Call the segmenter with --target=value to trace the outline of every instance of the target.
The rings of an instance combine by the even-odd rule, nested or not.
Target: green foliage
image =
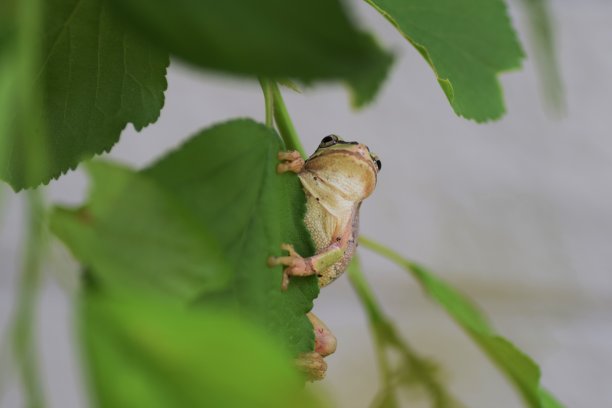
[[[35,88],[39,100],[5,119],[0,134],[3,144],[0,154],[0,176],[18,190],[45,182],[76,166],[80,160],[110,149],[116,143],[123,128],[130,122],[139,130],[156,120],[163,105],[166,86],[165,74],[169,60],[166,54],[134,34],[122,23],[102,0],[51,0],[44,3],[44,17],[40,31],[44,33],[35,71],[19,85],[26,89]],[[31,170],[32,162],[43,164],[34,174]],[[35,121],[36,127],[26,126],[29,121]],[[38,149],[32,148],[32,141],[38,144]]]
[[[488,356],[515,385],[529,407],[538,408],[562,406],[540,386],[540,372],[539,368],[532,359],[503,337],[497,334],[482,312],[476,308],[470,300],[422,266],[405,259],[395,252],[377,243],[361,238],[360,243],[388,258],[407,270],[419,282],[426,293],[434,300],[441,305],[454,320],[483,350]]]
[[[170,53],[201,68],[254,77],[259,75],[265,98],[267,128],[250,120],[235,120],[206,129],[147,169],[136,171],[114,164],[98,162],[88,164],[93,186],[89,202],[79,209],[54,209],[50,226],[87,270],[77,305],[83,346],[95,407],[236,406],[307,407],[320,405],[299,389],[302,382],[291,362],[293,355],[314,350],[314,332],[306,315],[319,291],[315,277],[292,279],[288,292],[280,292],[281,267],[269,268],[266,261],[270,255],[280,255],[280,243],[292,243],[304,257],[315,251],[303,224],[304,196],[298,179],[292,174],[276,175],[277,152],[286,147],[303,151],[275,80],[310,82],[320,79],[338,79],[351,86],[353,106],[362,106],[373,100],[389,70],[393,57],[351,21],[340,0],[176,1],[171,5],[163,0],[6,0],[0,4],[0,177],[16,190],[39,185],[75,167],[80,161],[110,149],[130,122],[138,131],[157,119],[163,104]],[[457,114],[480,122],[501,117],[504,110],[498,73],[519,67],[523,55],[501,0],[366,0],[387,18],[427,60]],[[408,269],[515,384],[530,407],[557,408],[562,406],[539,385],[540,371],[532,360],[495,332],[483,315],[465,298],[427,270],[366,239],[368,245]],[[374,405],[396,407],[395,388],[420,384],[437,408],[460,405],[444,387],[430,361],[416,354],[383,314],[357,267],[350,275],[369,315],[379,354],[383,386]],[[40,267],[36,251],[26,266],[18,321],[24,324],[21,369],[33,406],[44,404],[38,384],[29,332]],[[549,26],[539,0],[523,0],[533,6],[534,22],[541,21],[543,50],[552,50]],[[400,356],[400,365],[392,368],[389,350]],[[271,128],[276,124],[283,141]]]
[[[144,407],[153,408],[184,407],[310,407],[321,406],[313,398],[302,390],[302,380],[292,365],[290,357],[279,350],[272,338],[250,322],[230,314],[191,308],[165,302],[161,297],[151,297],[135,291],[129,298],[110,297],[97,292],[96,288],[91,288],[80,301],[80,323],[90,380],[95,407],[110,408]]]
[[[498,73],[520,67],[523,51],[508,18],[505,5],[502,0],[366,0],[390,21],[421,54],[432,68],[456,114],[480,122],[500,118],[504,112],[504,108],[501,88],[497,78]]]
[[[296,249],[306,256],[312,253],[313,248],[302,221],[304,206],[303,193],[295,175],[276,175],[277,154],[281,142],[272,130],[249,120],[234,120],[200,132],[183,146],[147,169],[137,173],[108,164],[93,164],[91,170],[95,187],[88,206],[75,210],[57,209],[51,219],[51,228],[64,241],[83,264],[91,267],[94,280],[108,292],[131,292],[135,290],[163,294],[183,304],[220,307],[238,310],[247,317],[262,324],[295,354],[312,350],[314,345],[312,327],[306,316],[318,291],[316,278],[294,279],[287,292],[280,292],[281,267],[269,268],[266,261],[271,254],[279,255],[281,242],[296,243]]]
[[[198,66],[233,73],[279,78],[293,78],[305,81],[323,78],[344,79],[354,88],[354,103],[361,105],[371,100],[384,79],[391,62],[390,54],[380,49],[372,37],[358,30],[344,10],[339,0],[240,0],[224,1],[206,0],[200,1],[176,0],[170,8],[165,0],[112,0],[125,14],[132,24],[140,28],[155,42],[161,44],[174,54]]]
[[[93,187],[89,206],[78,210],[57,209],[51,221],[54,232],[61,237],[83,264],[95,267],[97,281],[111,290],[131,292],[140,286],[169,295],[182,302],[192,301],[201,295],[227,287],[231,272],[216,240],[205,226],[197,225],[197,219],[166,191],[149,178],[132,170],[102,162],[88,163]]]

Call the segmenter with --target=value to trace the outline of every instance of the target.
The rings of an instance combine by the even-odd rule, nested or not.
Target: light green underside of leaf
[[[422,55],[433,69],[436,76],[454,110],[458,115],[481,122],[499,118],[504,112],[502,92],[497,76],[499,73],[520,67],[521,61],[524,55],[508,17],[506,8],[502,0],[366,0],[390,21]]]

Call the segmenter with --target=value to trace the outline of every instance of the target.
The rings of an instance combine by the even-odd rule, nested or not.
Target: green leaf
[[[94,267],[96,279],[104,286],[114,291],[123,291],[129,293],[141,287],[161,292],[185,302],[193,300],[199,295],[226,288],[231,278],[231,271],[212,233],[196,223],[192,214],[184,211],[183,207],[166,192],[149,179],[128,169],[101,162],[88,164],[94,188],[88,206],[78,210],[56,209],[51,218],[51,228],[66,244],[83,264]]]
[[[212,0],[176,0],[170,8],[165,0],[113,0],[117,7],[125,12],[126,17],[158,43],[162,44],[179,57],[197,65],[233,73],[305,80],[346,77],[358,72],[363,72],[378,64],[378,59],[384,56],[371,37],[360,31],[349,18],[338,0],[300,0],[296,1],[274,0],[234,0],[221,2]]]
[[[109,8],[105,0],[51,0],[44,3],[44,18],[40,21],[43,41],[39,54],[34,53],[30,58],[36,61],[35,70],[18,85],[26,89],[34,89],[36,98],[25,104],[14,104],[15,93],[0,91],[0,104],[13,104],[14,111],[0,118],[5,123],[0,123],[0,178],[8,182],[17,190],[46,182],[73,168],[82,160],[110,149],[117,141],[123,128],[131,122],[138,131],[157,119],[164,102],[163,93],[167,86],[165,78],[168,56],[127,28]],[[28,46],[15,41],[12,50],[19,55]],[[28,32],[24,36],[36,34]]]
[[[481,122],[501,117],[504,112],[502,92],[497,76],[501,72],[519,68],[524,54],[510,22],[503,0],[365,0],[370,4],[391,22],[401,33],[421,54],[433,69],[438,81],[457,115]]]
[[[472,302],[443,281],[434,276],[431,272],[419,265],[410,262],[409,270],[421,284],[427,293],[435,300],[444,307],[449,314],[473,339],[498,366],[515,385],[521,393],[527,404],[531,407],[538,408],[542,407],[540,397],[540,369],[531,358],[503,337],[497,334],[480,310],[475,307]]]
[[[147,297],[138,292],[129,298],[108,297],[91,288],[80,301],[80,331],[83,342],[94,406],[104,408],[146,407],[151,408],[184,407],[311,407],[320,406],[312,397],[301,389],[303,382],[293,366],[291,357],[278,347],[271,337],[249,322],[226,313],[215,311],[190,309],[167,303],[156,297]]]
[[[207,227],[219,241],[234,272],[232,285],[225,294],[214,298],[215,302],[237,301],[242,310],[288,341],[288,345],[294,353],[309,351],[314,348],[314,335],[306,314],[312,307],[312,300],[319,294],[316,277],[293,279],[287,293],[280,292],[281,266],[272,269],[267,266],[267,258],[271,255],[281,255],[280,244],[285,241],[294,245],[296,250],[304,256],[313,255],[314,249],[310,237],[303,224],[305,201],[300,182],[294,174],[277,175],[277,154],[281,147],[280,139],[273,131],[250,120],[235,120],[211,128],[196,136],[178,150],[168,155],[144,172],[180,201],[198,218],[201,225]],[[210,299],[202,298],[203,303],[209,303]]]
[[[351,93],[351,103],[354,108],[361,108],[373,101],[388,74],[394,58],[389,54],[381,55],[376,64],[369,69],[360,71],[349,77],[346,82],[350,89]]]
[[[544,408],[564,408],[564,405],[562,404],[553,396],[546,390],[542,388],[540,389],[541,407]]]
[[[197,305],[210,305],[239,311],[246,317],[263,325],[295,354],[313,350],[314,334],[306,314],[312,307],[312,301],[319,293],[315,277],[293,280],[287,292],[281,292],[281,267],[269,268],[266,263],[269,255],[279,255],[281,242],[290,242],[306,257],[313,253],[313,246],[303,225],[304,195],[296,175],[276,175],[277,155],[281,143],[275,132],[250,120],[234,120],[200,132],[182,147],[139,174],[99,163],[91,167],[96,188],[87,207],[76,211],[56,210],[52,217],[52,230],[70,247],[77,258],[92,269],[92,277],[115,291],[154,288],[156,293],[164,291],[182,301],[197,298]]]
[[[419,282],[427,294],[444,308],[455,321],[483,350],[517,388],[528,406],[534,408],[540,408],[555,407],[556,401],[540,386],[540,369],[531,358],[503,337],[497,334],[484,315],[470,300],[422,266],[407,260],[397,253],[379,244],[361,237],[360,243],[395,262],[411,273]]]

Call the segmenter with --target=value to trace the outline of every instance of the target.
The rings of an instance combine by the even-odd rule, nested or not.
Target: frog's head
[[[306,160],[305,170],[314,174],[324,183],[335,188],[345,199],[357,202],[363,200],[371,194],[375,187],[378,173],[381,168],[381,162],[375,154],[371,153],[366,145],[353,141],[345,141],[335,135],[330,135],[323,138],[319,146],[313,155]]]

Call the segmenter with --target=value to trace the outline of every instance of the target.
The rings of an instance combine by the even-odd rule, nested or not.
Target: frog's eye
[[[376,165],[378,169],[378,171],[380,171],[382,166],[381,160],[379,159],[377,155],[373,154],[372,153],[371,158],[374,162]]]
[[[322,148],[328,147],[336,144],[340,140],[338,136],[334,135],[328,135],[322,139],[320,144],[319,147]]]

